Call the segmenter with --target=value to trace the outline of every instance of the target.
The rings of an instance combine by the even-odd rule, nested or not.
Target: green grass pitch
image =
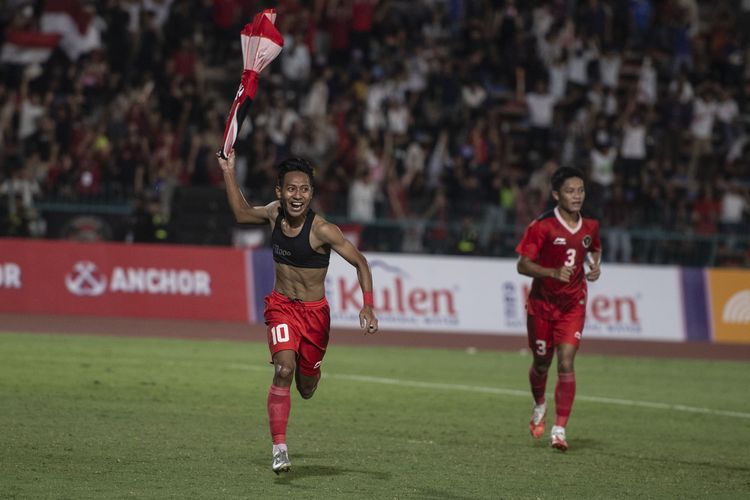
[[[531,405],[526,376],[530,358],[518,353],[405,348],[338,347],[334,341],[323,365],[325,375],[314,398],[307,402],[294,394],[288,435],[292,472],[278,477],[270,471],[270,444],[265,403],[272,372],[265,344],[5,333],[0,335],[0,498],[138,498],[365,499],[750,498],[750,371],[748,363],[668,360],[580,355],[577,361],[578,395],[568,427],[569,451],[565,454],[549,449],[546,439],[534,441],[526,430]]]

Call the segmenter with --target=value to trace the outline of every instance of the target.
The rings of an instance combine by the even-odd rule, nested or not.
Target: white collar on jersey
[[[554,212],[555,216],[560,223],[572,234],[576,234],[580,230],[582,226],[583,218],[579,212],[579,219],[575,227],[570,227],[566,221],[562,217],[559,211],[559,207],[555,207]]]

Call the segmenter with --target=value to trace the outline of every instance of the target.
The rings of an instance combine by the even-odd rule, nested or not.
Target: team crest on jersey
[[[592,242],[592,237],[589,235],[585,235],[582,241],[583,247],[585,248],[589,248]]]

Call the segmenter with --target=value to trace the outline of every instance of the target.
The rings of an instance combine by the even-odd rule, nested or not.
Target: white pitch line
[[[339,374],[324,372],[322,377],[337,379],[414,388],[478,393],[513,396],[529,398],[531,394],[527,391],[500,388],[455,384],[428,382],[348,374]],[[750,413],[721,410],[683,405],[623,399],[580,395],[576,395],[576,400],[613,405],[638,407],[654,409],[714,415],[737,418],[750,419]],[[268,368],[248,365],[232,364],[229,368],[241,369],[255,371],[267,371]]]

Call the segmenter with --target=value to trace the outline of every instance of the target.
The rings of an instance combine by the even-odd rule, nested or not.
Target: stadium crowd
[[[746,116],[748,106],[750,1],[646,0],[420,0],[280,0],[274,3],[249,0],[108,0],[81,2],[80,8],[101,38],[76,57],[57,47],[42,64],[21,64],[0,58],[0,180],[2,235],[44,237],[44,214],[35,208],[41,201],[92,202],[136,202],[152,216],[169,219],[171,194],[181,186],[221,185],[222,179],[215,157],[242,68],[238,31],[262,7],[276,7],[285,45],[279,60],[262,75],[258,95],[237,143],[238,174],[250,200],[273,200],[277,162],[291,155],[308,157],[316,164],[316,209],[328,216],[363,225],[362,249],[508,256],[524,227],[550,204],[550,174],[560,165],[578,166],[588,173],[587,211],[602,220],[606,262],[674,262],[687,234],[699,237],[690,255],[701,255],[702,238],[719,237],[728,264],[750,265],[750,173]],[[11,31],[38,31],[45,1],[7,0],[0,19],[3,41]],[[638,234],[680,235],[672,247],[636,239]],[[383,226],[390,219],[398,231]]]

